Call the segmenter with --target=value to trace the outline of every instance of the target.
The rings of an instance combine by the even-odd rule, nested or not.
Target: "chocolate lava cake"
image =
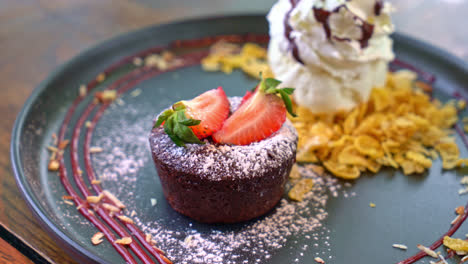
[[[166,199],[173,208],[180,213],[201,222],[210,223],[233,223],[248,220],[262,215],[272,209],[282,197],[287,179],[292,166],[294,164],[297,144],[297,132],[289,121],[286,121],[280,129],[264,140],[246,145],[223,145],[215,143],[210,139],[204,139],[205,145],[188,144],[184,147],[179,147],[171,140],[162,127],[157,127],[152,130],[149,141],[153,157]],[[232,113],[240,103],[240,97],[229,98]]]

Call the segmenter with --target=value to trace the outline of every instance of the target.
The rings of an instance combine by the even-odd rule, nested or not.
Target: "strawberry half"
[[[241,145],[247,145],[251,143],[261,141],[280,129],[286,119],[286,111],[290,112],[291,115],[296,116],[292,111],[292,104],[289,96],[295,90],[291,88],[285,88],[281,89],[275,88],[281,83],[274,79],[268,78],[261,81],[258,88],[252,95],[246,94],[244,97],[245,101],[239,107],[224,123],[223,127],[217,132],[213,134],[213,140],[218,143]]]
[[[193,126],[191,128],[195,135],[200,139],[210,136],[221,128],[224,122],[228,117],[230,109],[230,104],[226,95],[222,87],[217,87],[219,88],[208,91],[189,101],[183,102],[186,107],[186,114],[188,118],[196,119],[201,121],[199,125]]]
[[[223,123],[229,115],[230,105],[226,95],[221,86],[217,88],[206,92],[189,101],[181,101],[176,103],[169,109],[160,114],[154,127],[163,126],[166,133],[177,146],[185,146],[185,143],[189,143],[204,144],[200,140],[211,135],[222,127]]]

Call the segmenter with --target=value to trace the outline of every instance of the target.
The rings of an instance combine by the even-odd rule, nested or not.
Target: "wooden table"
[[[185,18],[213,14],[266,13],[274,1],[270,0],[253,1],[249,0],[240,0],[234,1],[222,0],[131,0],[0,0],[0,81],[2,123],[0,127],[0,263],[33,263],[27,258],[33,258],[36,263],[44,262],[59,263],[75,263],[39,226],[19,194],[13,178],[9,157],[10,134],[15,117],[33,88],[55,68],[85,49],[112,36],[149,25]],[[468,11],[468,2],[461,0],[426,0],[394,0],[395,5],[401,10],[394,18],[397,29],[448,49],[455,54],[468,60],[468,31],[466,15]]]

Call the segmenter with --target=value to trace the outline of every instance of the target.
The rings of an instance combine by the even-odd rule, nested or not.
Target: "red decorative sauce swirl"
[[[97,109],[91,121],[92,125],[86,130],[83,147],[85,171],[88,183],[96,179],[90,157],[90,145],[95,125],[101,118],[105,110],[109,107],[109,103],[100,105],[95,102],[88,104],[73,127],[70,148],[70,154],[72,178],[80,193],[75,190],[70,181],[63,157],[59,157],[60,168],[59,173],[62,184],[67,192],[71,196],[80,213],[87,219],[100,231],[127,263],[139,263],[130,252],[129,248],[142,263],[155,263],[154,258],[159,263],[173,263],[164,256],[163,251],[155,247],[147,241],[144,233],[134,224],[118,221],[109,215],[107,211],[100,206],[87,203],[86,197],[102,193],[102,189],[98,184],[93,184],[94,194],[89,190],[87,184],[82,177],[83,173],[79,166],[78,148],[81,131],[90,115]],[[200,39],[173,42],[166,46],[154,47],[123,59],[107,68],[103,73],[108,76],[121,67],[131,63],[135,57],[143,57],[153,53],[159,53],[164,50],[168,50],[176,48],[202,48],[211,45],[220,40],[238,43],[250,42],[263,43],[268,43],[268,36],[247,34],[245,35],[227,35],[211,37]],[[125,75],[110,85],[106,90],[117,90],[117,94],[120,95],[131,89],[139,83],[165,72],[199,64],[201,59],[207,55],[207,50],[185,54],[179,57],[182,63],[165,71],[157,70],[153,68],[138,68]],[[83,97],[77,97],[68,110],[59,130],[58,142],[63,142],[72,118],[76,113],[76,108],[82,103]],[[117,239],[114,232],[121,237],[134,237],[139,243],[135,241],[125,246],[113,242]],[[98,81],[94,80],[87,84],[87,92],[91,91],[97,86]],[[104,202],[112,204],[111,200],[104,198]],[[116,216],[121,215],[117,212]]]

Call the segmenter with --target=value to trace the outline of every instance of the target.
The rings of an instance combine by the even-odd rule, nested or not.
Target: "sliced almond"
[[[79,93],[80,97],[85,97],[87,94],[87,89],[86,85],[82,84],[83,85],[80,85],[79,89]]]
[[[86,121],[85,123],[85,127],[88,128],[92,127],[92,122],[90,121]]]
[[[134,224],[134,221],[130,218],[126,216],[122,215],[118,215],[117,217],[121,220],[126,223],[133,224]]]
[[[104,234],[100,232],[95,233],[92,237],[91,240],[91,241],[93,245],[97,245],[103,242],[103,240]]]
[[[109,103],[117,99],[117,91],[115,90],[107,90],[100,92],[96,92],[95,97],[100,103]]]
[[[54,132],[52,135],[53,145],[57,145],[57,141],[58,139],[56,134]]]
[[[67,200],[63,200],[64,203],[69,205],[74,206],[74,203],[71,201]]]
[[[429,248],[419,244],[418,243],[417,248],[424,252],[428,255],[434,258],[439,258],[439,255],[434,251]]]
[[[461,184],[467,185],[468,183],[468,176],[464,176],[460,181]]]
[[[118,207],[123,209],[124,207],[125,209],[125,205],[115,196],[113,194],[106,190],[105,189],[102,193]]]
[[[103,151],[104,150],[100,147],[91,147],[89,150],[90,153],[98,153]]]
[[[56,147],[52,146],[48,146],[47,149],[52,152],[53,152],[53,153],[58,151],[59,149]]]
[[[314,261],[318,263],[324,264],[325,262],[322,258],[318,257],[316,257],[315,256]]]
[[[404,250],[407,250],[408,247],[406,245],[400,244],[393,244],[392,247]]]
[[[86,198],[88,203],[99,203],[104,196],[105,195],[101,193],[97,196],[87,196]]]
[[[459,221],[462,217],[461,215],[458,215],[452,220],[451,225],[453,225]]]
[[[145,241],[149,243],[151,242],[152,235],[150,234],[146,234],[145,237]]]
[[[95,184],[101,184],[101,180],[97,180],[95,179],[91,181],[91,184],[97,185]]]
[[[56,160],[50,160],[48,166],[48,170],[51,171],[57,171],[59,169],[60,165],[60,163]]]
[[[170,61],[174,59],[175,57],[175,56],[172,52],[168,51],[164,51],[163,53],[162,51],[162,55],[161,53],[163,59],[166,61]]]
[[[114,242],[114,243],[122,245],[128,245],[132,243],[132,238],[130,237],[124,237],[120,239],[118,239],[115,241]]]
[[[133,64],[136,66],[141,66],[143,63],[143,59],[139,57],[135,57],[134,59],[133,57]]]
[[[142,90],[139,88],[137,89],[136,89],[129,94],[133,97],[136,97],[141,94]]]
[[[448,264],[448,263],[443,256],[443,255],[440,254],[440,252],[438,252],[439,254],[439,256],[443,264]]]
[[[129,215],[132,217],[133,217],[137,214],[135,210],[132,210],[131,214]]]
[[[94,215],[94,212],[90,209],[88,209],[88,213],[91,215]]]
[[[458,215],[459,215],[463,214],[465,210],[464,206],[460,206],[456,208],[455,211]]]
[[[69,140],[64,140],[60,142],[58,146],[58,148],[63,150],[64,149],[66,148],[69,143]]]
[[[104,209],[105,209],[113,213],[121,212],[119,211],[121,210],[117,207],[113,205],[107,203],[103,203],[102,205]]]
[[[171,264],[174,263],[165,256],[166,255],[160,254],[160,255],[160,256],[166,264]]]
[[[52,152],[50,156],[49,160],[56,160],[57,158],[57,152]]]
[[[99,76],[96,77],[96,81],[101,82],[103,82],[106,78],[106,77],[105,73],[101,73],[97,75]]]

